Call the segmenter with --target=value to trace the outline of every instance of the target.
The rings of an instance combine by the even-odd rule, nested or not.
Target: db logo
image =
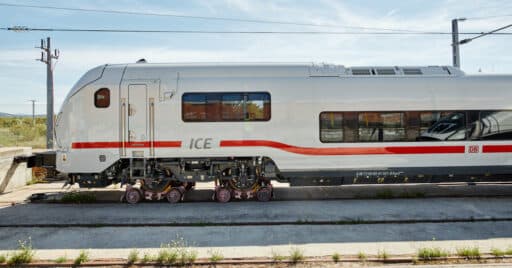
[[[468,146],[468,152],[471,153],[479,153],[479,146],[477,145],[471,145],[473,146]]]

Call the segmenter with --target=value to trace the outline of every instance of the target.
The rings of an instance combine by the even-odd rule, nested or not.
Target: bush
[[[6,262],[6,257],[4,255],[0,255],[0,264],[2,264]]]
[[[359,252],[358,255],[358,259],[364,261],[367,259],[367,255],[363,252]]]

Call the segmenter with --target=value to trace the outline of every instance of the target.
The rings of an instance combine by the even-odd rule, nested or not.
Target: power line
[[[512,24],[510,24],[505,26],[504,26],[489,32],[483,33],[475,37],[465,39],[460,41],[459,43],[461,44],[465,44],[470,42],[474,40],[488,35],[495,34],[499,31],[501,31],[508,28],[512,27]]]
[[[251,23],[270,24],[292,25],[299,26],[325,27],[367,30],[402,32],[407,32],[411,33],[420,31],[392,28],[385,28],[361,26],[335,25],[336,24],[323,24],[307,23],[286,21],[251,19],[229,18],[224,17],[202,16],[185,15],[170,13],[158,13],[148,12],[126,11],[99,9],[76,8],[52,6],[32,5],[5,3],[0,3],[0,6],[18,7],[25,8],[29,8],[48,9],[81,12],[104,13],[111,14],[134,15],[148,16],[171,17],[191,19],[209,20],[239,22]]]
[[[163,33],[186,34],[296,34],[329,35],[451,35],[451,32],[368,32],[362,31],[358,32],[352,31],[351,32],[345,31],[238,31],[192,30],[148,30],[126,29],[83,28],[33,28],[21,26],[15,26],[13,27],[2,27],[0,30],[19,32],[37,31],[44,32],[86,32],[109,33]],[[470,35],[483,34],[483,32],[464,32],[460,35]],[[512,32],[506,32],[504,33],[490,33],[494,35],[512,35]]]

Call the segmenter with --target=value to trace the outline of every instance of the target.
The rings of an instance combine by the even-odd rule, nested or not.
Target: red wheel
[[[135,204],[141,201],[142,196],[141,192],[137,189],[135,188],[131,188],[127,190],[125,194],[126,201],[130,204]]]
[[[177,203],[181,200],[182,196],[182,193],[177,188],[173,188],[167,193],[166,197],[169,203]]]
[[[256,196],[258,201],[265,202],[270,201],[272,197],[272,191],[270,188],[266,187],[262,187],[262,188],[258,190]]]
[[[219,188],[216,192],[216,197],[217,201],[221,203],[225,203],[229,202],[231,198],[231,194],[230,190],[229,190],[225,188]]]

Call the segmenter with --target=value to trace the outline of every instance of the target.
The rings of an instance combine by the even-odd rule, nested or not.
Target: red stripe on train
[[[123,148],[123,142],[76,142],[72,144],[72,149],[94,149],[105,148],[103,149],[112,148]],[[154,141],[154,147],[166,148],[170,147],[172,148],[177,147],[181,147],[181,141]],[[150,141],[144,141],[142,142],[126,142],[125,145],[126,148],[150,148]]]
[[[225,140],[220,142],[220,147],[269,147],[282,150],[293,153],[307,155],[368,155],[391,154],[444,154],[465,153],[465,146],[398,146],[376,147],[360,147],[326,148],[298,147],[278,142],[262,140]]]
[[[512,152],[512,145],[483,145],[482,150],[483,153],[508,153]]]

